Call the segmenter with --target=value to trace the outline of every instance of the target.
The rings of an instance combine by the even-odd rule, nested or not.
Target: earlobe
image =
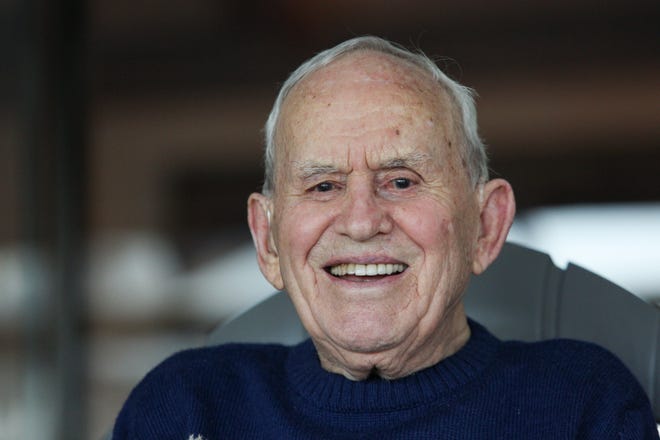
[[[473,273],[480,274],[495,260],[504,244],[515,215],[515,199],[511,185],[503,179],[494,179],[483,185],[480,203],[480,227],[476,250],[473,260]]]
[[[266,278],[276,289],[281,290],[284,288],[279,265],[279,257],[273,236],[271,226],[272,219],[271,216],[271,199],[259,193],[252,193],[248,200],[248,222],[257,254],[258,263],[262,273]]]

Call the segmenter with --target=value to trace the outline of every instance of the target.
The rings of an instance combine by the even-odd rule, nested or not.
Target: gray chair
[[[516,244],[506,243],[501,255],[485,273],[471,280],[465,300],[468,315],[484,325],[501,339],[532,341],[554,338],[569,338],[594,342],[616,354],[628,367],[637,378],[651,399],[656,420],[660,420],[660,310],[618,286],[578,266],[570,264],[565,270],[556,267],[548,255]],[[292,345],[308,337],[285,293],[276,293],[233,320],[216,328],[209,336],[208,343],[247,342],[278,343]]]

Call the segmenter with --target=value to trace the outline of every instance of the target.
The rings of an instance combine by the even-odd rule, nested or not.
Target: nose
[[[348,236],[355,241],[365,241],[379,234],[386,234],[392,231],[393,223],[384,203],[377,195],[372,184],[363,183],[359,184],[349,185],[342,208],[341,214],[337,221],[338,232]]]

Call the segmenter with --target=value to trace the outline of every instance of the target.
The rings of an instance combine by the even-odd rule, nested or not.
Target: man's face
[[[441,328],[463,312],[459,302],[470,272],[478,225],[478,205],[459,155],[459,137],[455,134],[448,96],[425,75],[386,56],[360,52],[341,59],[315,73],[296,86],[285,102],[278,133],[276,182],[270,226],[280,274],[269,281],[277,285],[283,282],[302,320],[323,356],[323,350],[374,353],[390,350],[417,350],[432,342]]]

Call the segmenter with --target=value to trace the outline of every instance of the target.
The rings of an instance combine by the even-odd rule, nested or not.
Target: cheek
[[[279,224],[277,238],[281,258],[287,259],[291,260],[290,264],[298,265],[305,264],[308,257],[313,248],[319,241],[330,221],[329,217],[323,209],[305,204],[286,207],[277,213],[281,220]]]
[[[434,254],[444,249],[447,241],[454,233],[454,227],[451,217],[446,209],[437,207],[432,201],[427,203],[413,206],[405,207],[397,212],[396,217],[396,223],[412,241],[416,243],[418,247],[424,250],[426,254]]]
[[[417,205],[417,210],[408,209],[405,216],[400,217],[399,225],[406,235],[421,251],[421,257],[416,288],[417,296],[425,297],[428,301],[441,300],[449,300],[449,298],[436,298],[439,292],[460,290],[460,285],[469,273],[471,265],[469,263],[469,245],[465,239],[465,220],[461,216],[445,206],[432,201],[428,201],[424,204]],[[423,301],[420,305],[424,313],[428,304]],[[438,295],[442,297],[447,295]]]

